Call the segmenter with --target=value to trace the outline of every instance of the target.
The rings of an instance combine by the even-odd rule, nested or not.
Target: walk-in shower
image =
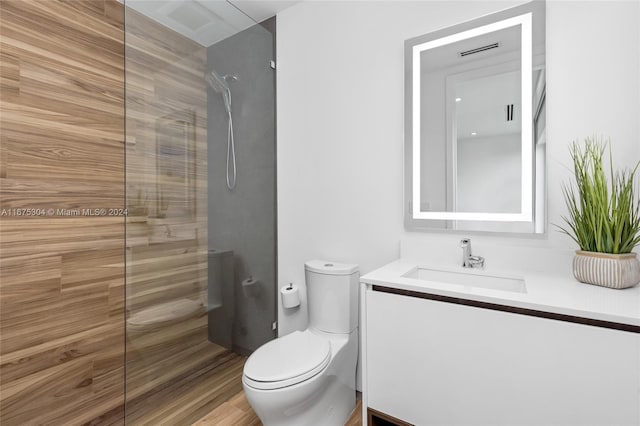
[[[237,76],[229,74],[221,76],[214,70],[210,70],[205,76],[206,81],[215,92],[221,93],[223,99],[226,112],[228,116],[227,137],[226,173],[226,181],[228,189],[231,190],[235,188],[237,179],[237,175],[236,156],[233,126],[232,111],[232,99],[231,92],[228,81],[237,81]]]
[[[125,33],[126,99],[126,179],[128,216],[126,235],[126,424],[192,424],[241,391],[241,375],[246,355],[275,336],[276,302],[275,72],[269,65],[274,58],[275,25],[257,24],[230,3],[216,0],[154,1],[126,0]],[[238,167],[242,178],[238,183]]]

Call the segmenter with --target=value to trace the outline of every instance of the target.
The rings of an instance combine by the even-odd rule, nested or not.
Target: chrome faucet
[[[478,267],[483,268],[485,260],[482,256],[476,256],[472,255],[471,242],[470,238],[466,238],[461,240],[460,245],[463,250],[462,266],[466,268],[471,268]]]

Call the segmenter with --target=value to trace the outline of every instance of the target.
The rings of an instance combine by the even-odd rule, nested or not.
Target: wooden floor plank
[[[243,391],[240,391],[227,401],[216,408],[208,414],[196,422],[191,426],[259,426],[262,424],[248,402]],[[355,407],[349,418],[344,426],[362,426],[362,402],[360,396],[358,396]]]
[[[126,411],[127,425],[156,425],[160,424],[183,425],[189,425],[201,418],[219,406],[228,401],[242,389],[241,380],[243,364],[246,358],[227,350],[217,356],[215,360],[206,363],[160,386],[156,386],[147,392],[127,402]]]
[[[361,426],[362,424],[362,401],[360,395],[359,393],[355,408],[347,422],[346,421],[345,426]]]

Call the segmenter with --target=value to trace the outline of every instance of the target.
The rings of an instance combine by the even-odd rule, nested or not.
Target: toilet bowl
[[[249,358],[245,364],[243,374],[243,388],[248,401],[264,425],[295,426],[306,425],[343,426],[355,406],[355,382],[358,345],[357,319],[358,315],[358,266],[321,261],[310,261],[305,264],[305,275],[308,293],[309,329],[302,331],[297,331],[269,342],[259,348]]]

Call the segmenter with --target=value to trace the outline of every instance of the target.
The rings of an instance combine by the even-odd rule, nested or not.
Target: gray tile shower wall
[[[234,250],[234,280],[223,284],[233,286],[234,301],[232,333],[233,349],[247,354],[276,336],[271,324],[276,320],[276,144],[275,121],[275,72],[269,64],[274,58],[275,17],[264,25],[256,25],[209,47],[207,52],[208,70],[214,70],[220,76],[236,76],[227,79],[231,94],[231,104],[237,173],[237,184],[231,191],[227,186],[228,118],[222,94],[208,88],[208,207],[209,213],[208,236],[209,250]],[[258,281],[258,290],[247,295],[241,283],[251,277]]]

